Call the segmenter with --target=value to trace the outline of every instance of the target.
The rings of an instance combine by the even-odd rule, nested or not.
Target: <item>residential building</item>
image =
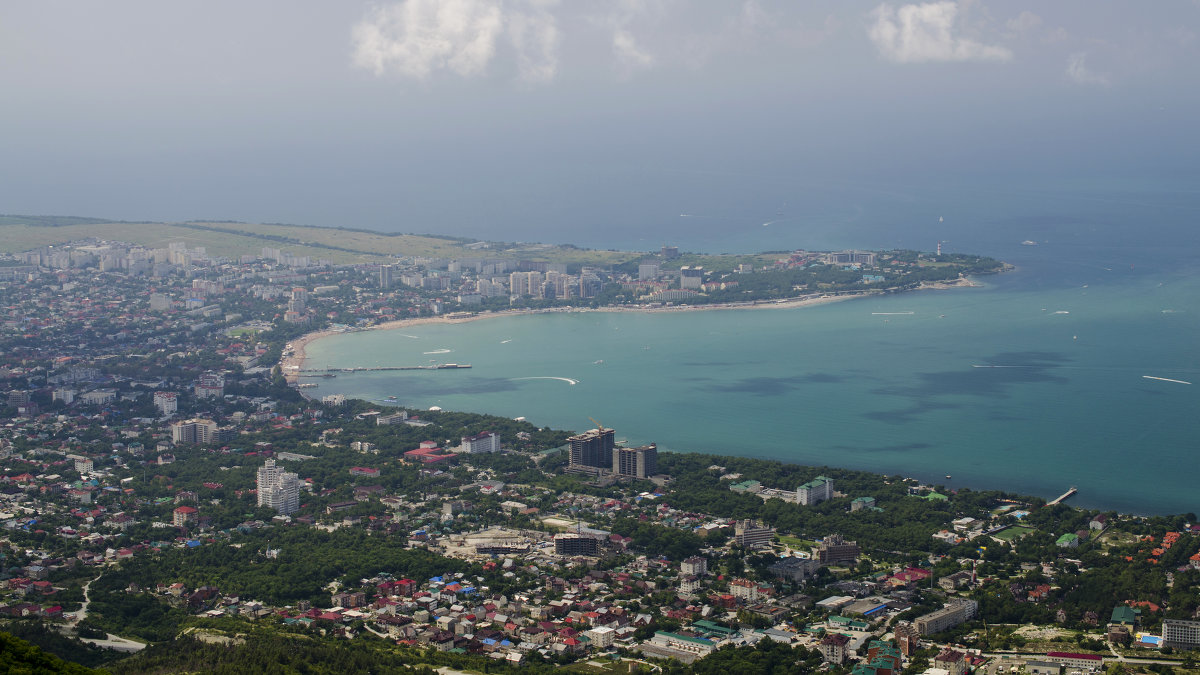
[[[933,666],[936,668],[941,668],[947,671],[951,675],[965,675],[968,665],[966,655],[962,652],[953,649],[945,648],[933,658]]]
[[[734,535],[735,544],[748,548],[757,548],[770,545],[775,534],[775,529],[771,527],[766,527],[756,521],[748,520],[743,520],[735,522]]]
[[[176,527],[187,527],[195,522],[198,512],[196,508],[187,506],[181,506],[174,509],[173,514],[173,525]]]
[[[614,429],[601,428],[591,429],[581,434],[567,438],[570,447],[568,468],[573,470],[594,471],[598,469],[611,469],[613,462],[613,452],[615,444]]]
[[[823,541],[817,547],[817,560],[824,565],[846,562],[852,563],[856,560],[859,553],[859,548],[856,542],[852,541],[847,542],[840,534],[832,534],[825,537]]]
[[[849,651],[848,646],[851,640],[849,636],[837,633],[826,634],[819,644],[818,648],[822,655],[823,659],[827,662],[837,665],[845,664]]]
[[[392,265],[381,265],[379,268],[379,287],[382,289],[390,289],[393,285],[393,275],[394,269]]]
[[[680,268],[680,289],[698,289],[702,286],[703,272],[703,267],[698,266],[694,267],[684,266]]]
[[[708,570],[707,565],[707,559],[700,556],[692,556],[681,561],[681,575],[688,576],[702,576],[706,574]]]
[[[936,611],[917,618],[914,623],[917,632],[922,636],[926,636],[948,630],[975,617],[978,611],[978,604],[975,600],[956,599],[942,609]]]
[[[501,450],[500,435],[490,431],[485,431],[473,436],[465,436],[461,438],[461,452],[468,454],[499,452]]]
[[[869,510],[875,508],[876,501],[873,497],[867,496],[859,497],[852,500],[850,510],[854,512],[862,510]]]
[[[596,557],[599,552],[599,539],[593,535],[570,533],[554,535],[555,554],[565,556],[583,556]]]
[[[257,488],[257,506],[272,508],[281,514],[286,515],[296,512],[299,508],[299,479],[297,474],[285,471],[280,467],[276,467],[274,459],[267,459],[263,467],[258,468],[256,484]]]
[[[585,632],[584,635],[589,638],[593,647],[597,649],[606,649],[612,646],[615,640],[615,629],[605,626],[598,626]]]
[[[165,416],[173,415],[177,412],[178,408],[177,394],[174,392],[160,391],[156,391],[153,396],[153,403],[158,410]]]
[[[215,372],[208,372],[201,374],[194,388],[194,392],[197,398],[218,398],[224,395],[224,374]]]
[[[1164,646],[1169,646],[1175,649],[1193,649],[1200,648],[1200,621],[1176,619],[1163,619],[1162,625],[1163,641]]]
[[[186,443],[191,444],[208,444],[217,440],[218,426],[215,421],[197,418],[171,423],[172,442],[176,444]]]
[[[757,583],[747,579],[736,579],[730,582],[730,593],[736,598],[748,602],[754,602],[758,600],[759,596]]]
[[[798,487],[796,493],[797,502],[802,505],[813,505],[822,501],[826,501],[833,498],[833,480],[825,476],[819,476],[814,479]]]
[[[612,469],[615,475],[644,479],[657,474],[657,453],[656,444],[652,444],[633,448],[614,448],[612,456]]]

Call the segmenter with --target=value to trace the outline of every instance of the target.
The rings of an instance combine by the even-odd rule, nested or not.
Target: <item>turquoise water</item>
[[[1196,439],[1200,437],[1200,284],[1191,236],[1192,196],[1178,193],[1139,227],[1126,226],[1135,212],[1145,217],[1152,194],[1111,202],[1074,192],[1075,202],[1053,201],[1056,209],[1076,209],[1075,217],[1039,216],[1039,204],[961,229],[959,240],[975,243],[974,251],[1015,262],[1018,271],[982,279],[983,288],[919,292],[794,309],[734,310],[645,314],[591,312],[499,318],[452,326],[427,326],[335,336],[309,345],[309,366],[419,365],[434,362],[471,363],[471,370],[361,373],[320,381],[315,393],[340,393],[375,400],[396,395],[398,405],[490,412],[559,428],[584,429],[593,416],[631,443],[657,442],[661,448],[771,458],[810,464],[841,466],[936,480],[951,487],[994,488],[1053,497],[1075,484],[1080,490],[1073,503],[1140,513],[1199,512],[1194,481]],[[829,227],[815,238],[843,245],[863,245],[864,231]],[[1149,379],[1145,375],[1194,382],[1190,385]],[[1018,245],[1026,237],[1044,242],[1035,247]]]

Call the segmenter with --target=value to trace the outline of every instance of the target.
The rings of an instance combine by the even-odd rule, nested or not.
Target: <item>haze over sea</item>
[[[472,370],[342,374],[320,382],[316,394],[340,393],[417,408],[435,407],[526,417],[535,424],[581,430],[596,417],[632,445],[655,441],[663,449],[761,457],[919,477],[954,488],[1001,489],[1053,498],[1075,484],[1078,505],[1141,513],[1197,512],[1195,440],[1200,437],[1200,290],[1195,235],[1200,199],[1193,181],[1067,180],[1024,185],[1001,179],[886,188],[841,185],[799,186],[784,177],[680,175],[615,204],[598,201],[571,223],[528,222],[511,228],[505,238],[565,242],[594,247],[655,251],[662,243],[710,253],[795,249],[890,248],[943,249],[992,256],[1017,265],[1015,272],[980,279],[984,288],[917,292],[794,309],[652,313],[581,313],[509,317],[458,325],[435,325],[334,336],[309,345],[309,367],[470,363]]]

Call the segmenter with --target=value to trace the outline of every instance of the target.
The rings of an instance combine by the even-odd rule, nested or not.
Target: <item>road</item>
[[[83,642],[103,648],[132,653],[144,649],[147,644],[127,639],[108,633],[106,639],[92,638],[79,638]],[[102,576],[102,574],[87,582],[83,587],[84,600],[79,611],[73,614],[73,619],[64,626],[74,632],[80,622],[86,618],[90,600],[89,593],[91,584]]]

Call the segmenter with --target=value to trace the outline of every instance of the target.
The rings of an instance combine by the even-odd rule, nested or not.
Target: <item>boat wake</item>
[[[571,378],[548,376],[532,376],[528,377],[511,378],[515,380],[556,380],[564,382],[572,386],[578,384],[579,381]]]
[[[1147,375],[1142,375],[1143,379],[1147,379],[1181,384],[1189,385],[1193,384],[1191,382],[1180,380]]]
[[[872,312],[871,315],[886,315],[884,316],[893,315],[912,315],[916,313],[912,311],[905,311],[903,312]]]
[[[424,352],[422,353],[428,355],[437,354],[442,354],[449,353],[453,350],[442,348],[444,349],[439,349],[431,351]]]
[[[512,339],[501,340],[500,344],[506,344],[512,342]]]

